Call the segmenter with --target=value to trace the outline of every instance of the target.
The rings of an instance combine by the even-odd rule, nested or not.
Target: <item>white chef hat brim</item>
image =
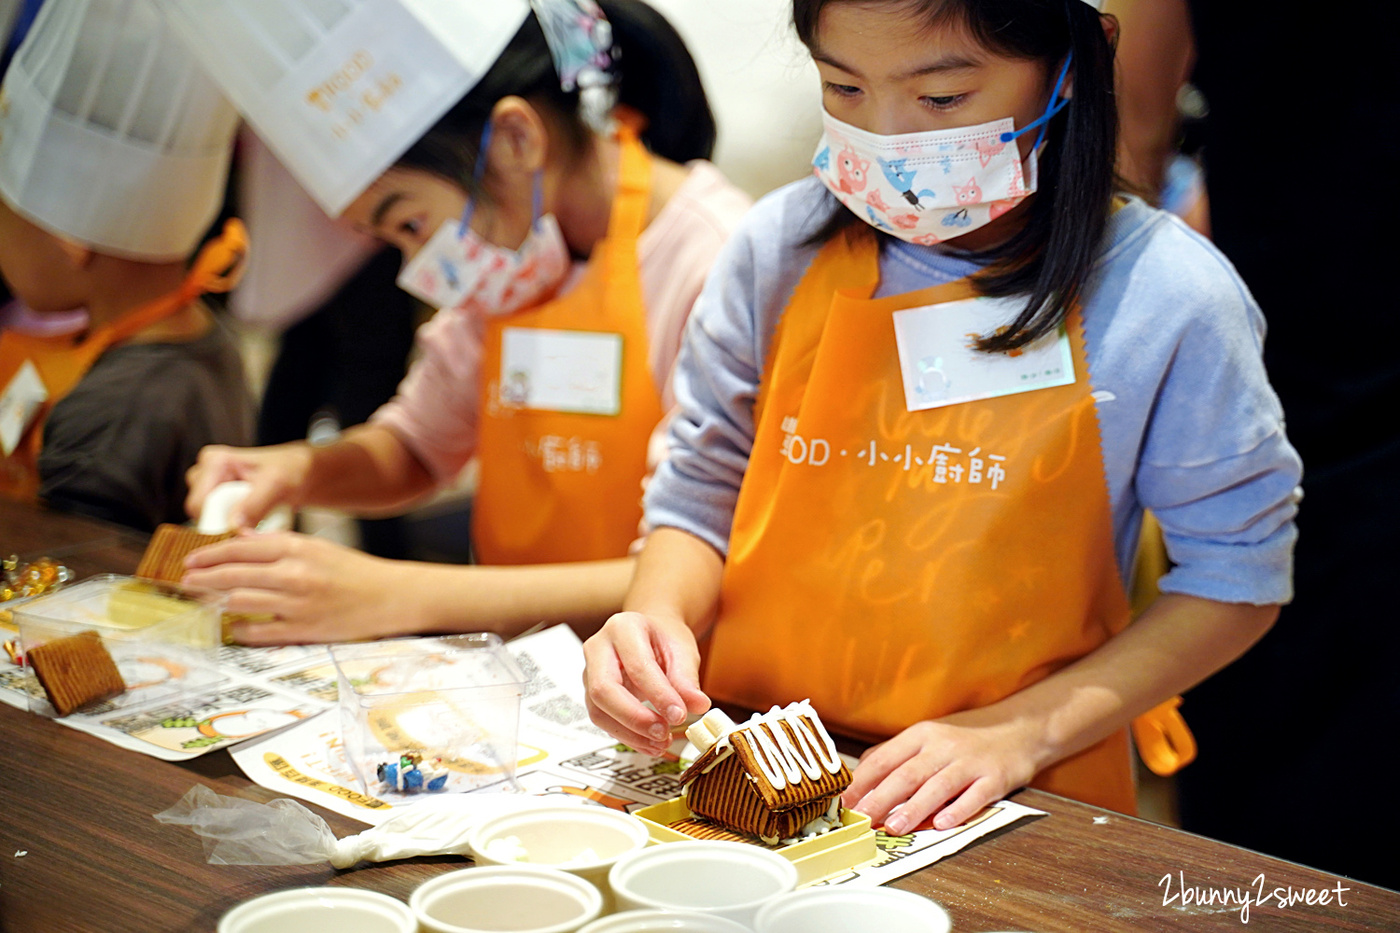
[[[530,14],[529,0],[374,0],[345,0],[334,7],[310,0],[286,0],[279,4],[251,4],[241,0],[159,0],[173,26],[259,136],[328,215],[338,216],[451,108],[489,71]]]
[[[64,15],[40,19],[17,54],[0,91],[0,194],[15,212],[44,229],[108,254],[150,262],[182,260],[193,252],[219,211],[225,192],[237,114],[168,31],[150,0],[65,0]],[[183,79],[181,87],[153,87],[137,79],[155,74]],[[99,107],[83,108],[105,94],[105,108],[122,116],[117,122]],[[145,46],[111,33],[134,28]],[[122,62],[123,55],[141,62]]]

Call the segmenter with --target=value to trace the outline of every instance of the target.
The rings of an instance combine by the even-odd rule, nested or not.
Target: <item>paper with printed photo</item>
[[[334,675],[325,646],[274,648],[222,647],[213,665],[200,660],[181,662],[171,651],[147,658],[136,644],[128,649],[113,648],[114,656],[128,689],[122,695],[55,721],[132,751],[168,761],[184,761],[314,717],[334,705],[336,697]],[[43,692],[31,672],[0,655],[0,701],[21,709],[46,708]],[[13,638],[13,632],[0,627],[0,637]]]
[[[556,626],[506,645],[528,679],[523,691],[519,754],[515,782],[490,784],[471,794],[518,793],[588,802],[627,813],[680,795],[679,777],[693,749],[680,737],[662,758],[652,757],[617,743],[589,722],[583,702],[581,645],[568,626]],[[412,803],[390,803],[363,787],[343,754],[338,717],[333,712],[230,749],[234,760],[251,780],[278,793],[296,797],[375,826]],[[952,855],[988,834],[1043,812],[1003,800],[961,827],[942,832],[926,829],[899,836],[876,832],[877,859],[822,884],[881,885]]]

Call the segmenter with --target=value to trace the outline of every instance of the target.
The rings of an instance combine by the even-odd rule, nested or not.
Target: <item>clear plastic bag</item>
[[[206,860],[212,864],[247,865],[288,865],[328,863],[341,870],[363,861],[385,861],[425,855],[470,854],[466,838],[474,824],[500,813],[546,804],[538,798],[498,794],[453,795],[431,798],[407,807],[384,822],[360,834],[338,839],[324,820],[293,800],[281,798],[266,804],[220,795],[203,785],[195,785],[170,809],[156,814],[154,819],[167,824],[187,826],[203,838]]]

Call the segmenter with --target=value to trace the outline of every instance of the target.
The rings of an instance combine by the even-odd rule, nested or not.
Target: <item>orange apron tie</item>
[[[1170,776],[1192,762],[1197,756],[1197,746],[1194,738],[1179,710],[1183,700],[1178,695],[1133,720],[1132,729],[1139,754],[1146,766],[1158,776]]]
[[[877,244],[868,236],[853,243],[838,237],[822,249],[796,290],[779,324],[756,404],[756,437],[736,509],[722,585],[719,617],[707,645],[703,687],[715,698],[758,709],[807,697],[835,729],[874,740],[891,736],[912,724],[1000,701],[1091,652],[1128,624],[1131,610],[1116,566],[1110,510],[1080,316],[1074,311],[1066,321],[1077,377],[1074,384],[915,412],[907,410],[892,318],[896,311],[971,298],[976,290],[967,279],[905,295],[872,300],[879,274]],[[1032,785],[1126,813],[1135,813],[1135,788],[1126,728],[1035,777]]]
[[[230,218],[220,235],[204,246],[180,288],[76,339],[70,335],[50,338],[29,336],[7,331],[0,333],[0,388],[8,386],[26,360],[34,365],[48,394],[11,455],[0,460],[0,495],[24,501],[35,501],[39,487],[38,460],[42,447],[43,427],[54,406],[76,386],[106,350],[183,309],[202,294],[225,292],[233,288],[241,275],[248,250],[247,232],[241,221]]]
[[[644,226],[651,193],[651,159],[629,125],[619,129],[620,154],[619,177],[607,234],[595,247],[580,281],[573,289],[536,307],[487,320],[481,372],[483,408],[479,436],[480,484],[473,505],[473,538],[478,559],[485,564],[529,564],[623,558],[637,536],[641,515],[641,484],[646,474],[648,438],[664,415],[648,359],[648,339],[636,244]],[[512,327],[621,335],[622,348],[620,413],[613,416],[529,409],[504,403],[500,389],[503,335]]]

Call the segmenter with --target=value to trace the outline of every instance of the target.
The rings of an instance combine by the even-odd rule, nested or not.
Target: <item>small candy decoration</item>
[[[15,554],[0,562],[0,571],[4,572],[0,580],[0,602],[39,595],[57,589],[73,579],[73,572],[50,557],[43,557],[29,563],[21,563]]]
[[[434,767],[424,767],[422,752],[404,752],[397,760],[379,764],[376,770],[376,776],[383,785],[386,792],[396,792],[401,794],[434,793],[444,791],[449,772],[441,766],[441,759],[433,759],[431,763]]]

